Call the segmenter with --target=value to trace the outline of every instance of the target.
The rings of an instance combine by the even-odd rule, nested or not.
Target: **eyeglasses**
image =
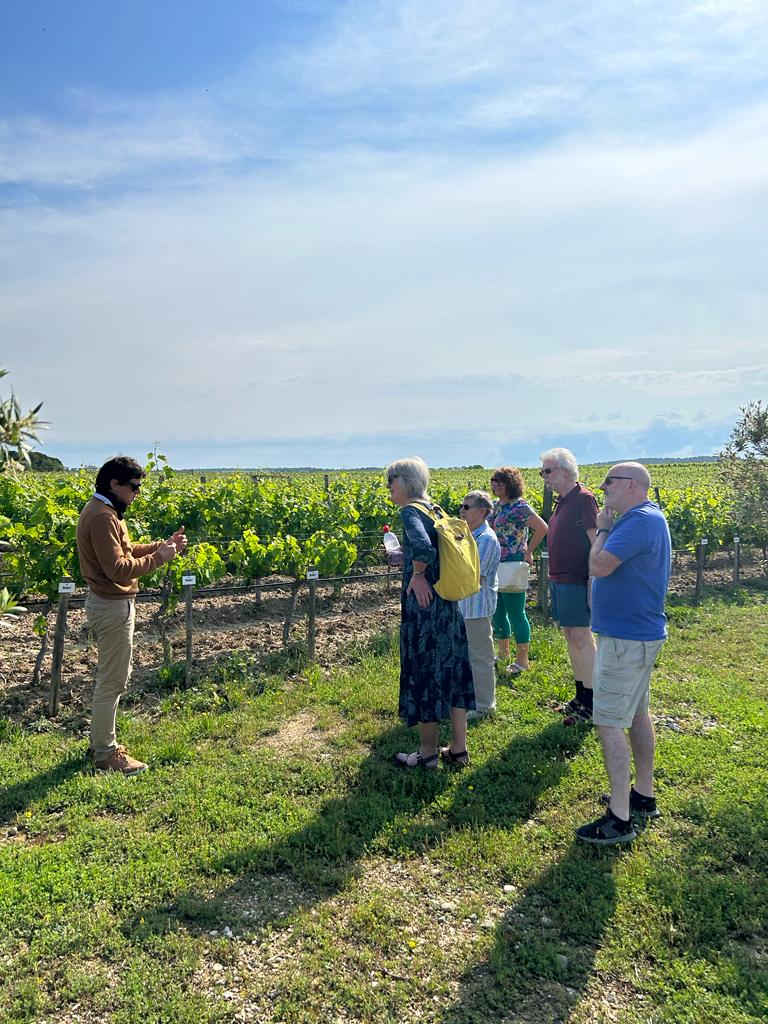
[[[470,505],[465,503],[460,506],[460,509],[464,511],[468,510],[479,507],[475,505]]]
[[[141,488],[142,484],[141,482],[135,483],[131,481],[127,481],[125,485],[130,487],[134,493],[138,492]]]
[[[558,467],[553,468],[543,468],[539,470],[539,475],[544,476],[550,475],[551,473],[555,472]]]
[[[607,476],[604,480],[600,487],[602,487],[610,484],[616,480],[633,480],[634,478],[627,476],[614,475],[612,476]]]

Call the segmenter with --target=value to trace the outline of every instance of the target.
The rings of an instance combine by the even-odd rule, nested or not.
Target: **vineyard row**
[[[316,570],[308,570],[306,578],[236,586],[215,586],[198,589],[198,581],[192,573],[182,579],[185,626],[185,658],[183,674],[185,685],[190,684],[194,655],[192,608],[196,597],[207,598],[222,595],[253,594],[260,603],[262,593],[287,589],[289,597],[283,628],[283,647],[287,648],[301,590],[307,591],[306,646],[307,657],[310,662],[314,660],[317,610],[317,591],[319,587],[332,587],[336,598],[344,584],[372,581],[386,584],[389,591],[400,576],[400,571],[388,568],[379,572],[321,578]],[[53,643],[49,712],[53,715],[57,713],[63,663],[68,610],[70,606],[84,602],[84,595],[76,595],[74,581],[67,579],[60,582]],[[163,663],[166,670],[172,667],[172,647],[170,634],[178,603],[176,595],[167,586],[155,592],[144,592],[138,596],[141,600],[157,602],[158,607],[152,618],[159,634],[163,649]],[[549,618],[548,557],[545,551],[537,560],[530,593],[546,622]],[[707,560],[711,553],[707,541],[703,539],[696,551],[693,597],[696,604],[700,601],[703,593]],[[39,619],[42,641],[35,672],[39,672],[47,647],[49,632],[48,614],[50,602]],[[741,561],[741,546],[737,539],[732,552],[731,584],[735,587],[740,583]]]

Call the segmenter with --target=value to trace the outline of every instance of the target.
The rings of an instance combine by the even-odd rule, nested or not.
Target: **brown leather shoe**
[[[106,759],[94,762],[94,767],[97,772],[118,772],[129,777],[140,773],[147,769],[148,765],[130,756],[124,746],[118,746]]]

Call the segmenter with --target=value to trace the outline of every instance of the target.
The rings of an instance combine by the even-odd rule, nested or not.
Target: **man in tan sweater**
[[[77,530],[77,544],[81,571],[89,589],[85,605],[87,621],[97,638],[98,663],[93,702],[90,741],[96,770],[133,775],[145,770],[148,765],[130,756],[116,741],[116,714],[120,697],[127,687],[131,672],[135,615],[135,596],[138,590],[138,578],[154,570],[183,551],[187,544],[183,525],[168,540],[132,545],[122,516],[140,491],[145,472],[136,461],[125,456],[118,456],[107,461],[97,473],[95,493],[81,512]]]

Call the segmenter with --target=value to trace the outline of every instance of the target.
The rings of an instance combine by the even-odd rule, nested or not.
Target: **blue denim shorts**
[[[587,601],[587,585],[550,582],[550,599],[553,619],[558,622],[560,626],[571,627],[589,627],[591,623],[591,613]]]

